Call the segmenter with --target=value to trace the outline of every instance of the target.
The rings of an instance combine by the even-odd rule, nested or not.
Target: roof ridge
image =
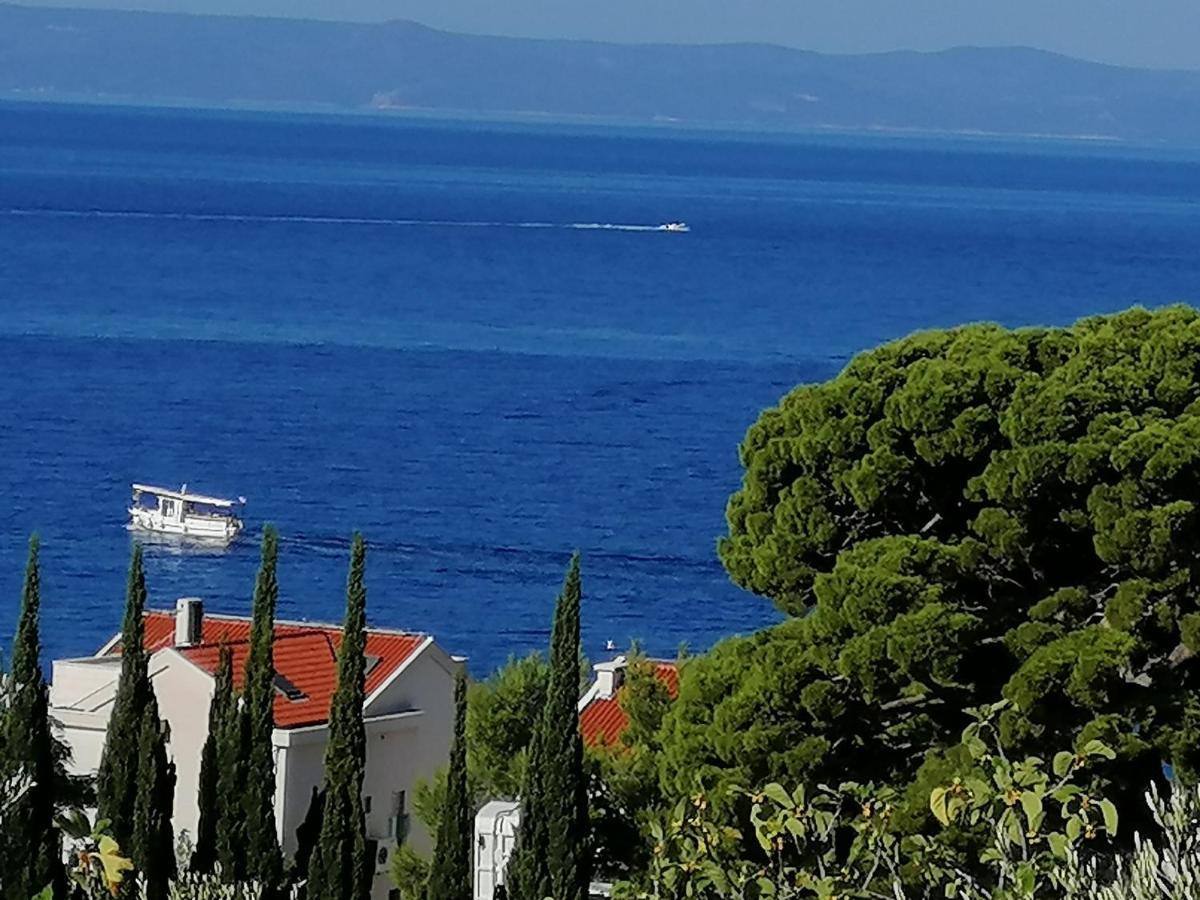
[[[276,618],[274,625],[308,629],[315,631],[343,631],[343,625],[339,624],[301,620],[281,619]],[[430,637],[429,632],[424,632],[368,625],[366,629],[367,633],[401,637]],[[252,616],[228,613],[211,612],[205,611],[204,618],[252,623]],[[149,609],[144,612],[144,616],[158,615],[175,618],[175,609]]]
[[[177,647],[175,649],[183,649],[235,647],[242,645],[250,645],[252,641],[251,637],[218,640],[209,640]],[[328,642],[328,633],[318,628],[289,633],[278,634],[273,637],[273,644],[282,641],[319,637],[324,637]]]

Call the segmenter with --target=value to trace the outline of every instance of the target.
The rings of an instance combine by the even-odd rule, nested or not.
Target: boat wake
[[[25,208],[11,208],[3,211],[5,215],[17,217],[97,218],[101,219],[168,220],[188,222],[287,223],[325,225],[354,225],[384,227],[468,228],[560,229],[638,232],[656,232],[685,230],[667,225],[600,223],[581,223],[478,221],[294,215],[143,211],[135,210],[88,210]]]

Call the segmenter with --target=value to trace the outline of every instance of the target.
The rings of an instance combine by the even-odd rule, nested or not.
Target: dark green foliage
[[[216,861],[226,882],[244,880],[246,863],[245,842],[246,825],[242,801],[244,795],[245,765],[243,750],[247,742],[245,737],[247,720],[240,710],[238,697],[233,695],[219,725],[215,741],[215,750],[218,772],[216,839],[215,843]]]
[[[467,720],[468,767],[473,781],[490,798],[516,798],[521,788],[533,733],[544,709],[549,679],[549,664],[541,653],[533,653],[523,658],[512,658],[485,681],[471,684],[468,690],[469,713]]]
[[[199,816],[195,848],[191,862],[192,870],[199,873],[211,873],[217,860],[218,835],[228,824],[221,821],[220,768],[220,738],[228,732],[230,720],[238,716],[237,701],[233,693],[232,652],[228,647],[222,647],[214,691],[209,711],[207,736],[202,751],[198,788],[198,804]]]
[[[141,730],[144,712],[152,705],[158,710],[148,671],[148,656],[144,647],[144,613],[147,599],[141,545],[135,545],[130,565],[121,640],[121,668],[117,690],[107,729],[104,749],[97,777],[98,816],[108,821],[111,834],[122,847],[129,846],[133,833],[133,821],[137,789]]]
[[[61,860],[61,842],[54,824],[57,783],[62,781],[48,711],[48,692],[41,668],[39,543],[36,535],[30,542],[19,620],[11,658],[9,705],[0,716],[0,781],[19,775],[29,780],[29,789],[5,814],[10,825],[0,842],[0,897],[4,900],[26,900],[50,884],[57,893],[65,889],[65,877]]]
[[[535,652],[523,657],[512,657],[484,681],[470,683],[467,690],[467,765],[469,793],[475,808],[492,799],[516,799],[521,793],[533,734],[542,716],[549,679],[549,664],[543,654]],[[415,818],[424,824],[431,835],[438,835],[446,802],[447,769],[440,769],[432,779],[418,781],[413,792],[412,807]],[[413,893],[414,878],[420,863],[427,872],[430,861],[419,858],[410,850],[401,866],[407,893]]]
[[[588,768],[592,841],[596,863],[605,880],[627,878],[644,869],[649,861],[650,843],[647,839],[649,820],[662,803],[658,777],[658,759],[662,749],[659,735],[662,722],[671,705],[671,698],[666,686],[655,674],[655,665],[634,648],[628,656],[618,702],[627,719],[627,725],[619,738],[604,741],[588,750],[585,760]]]
[[[293,862],[294,871],[296,875],[295,880],[302,880],[307,876],[308,868],[313,852],[320,835],[325,800],[324,793],[314,786],[311,793],[309,805],[304,819],[296,829],[297,847]]]
[[[279,886],[283,873],[283,860],[278,841],[274,811],[275,775],[272,736],[274,727],[273,712],[276,675],[273,662],[274,617],[278,599],[277,569],[278,537],[275,529],[267,525],[263,535],[260,566],[255,586],[249,655],[246,664],[243,700],[240,713],[246,720],[241,732],[245,741],[241,755],[244,772],[242,800],[244,831],[245,877],[267,886]]]
[[[374,861],[367,859],[362,789],[365,766],[365,734],[362,716],[364,701],[366,605],[365,570],[365,543],[360,533],[353,536],[350,570],[348,576],[346,614],[341,645],[338,654],[338,681],[331,708],[329,734],[325,758],[325,804],[320,836],[309,865],[307,897],[325,900],[366,900]]]
[[[401,845],[393,855],[389,872],[392,882],[399,892],[401,900],[425,900],[429,885],[430,862],[407,845]]]
[[[1186,307],[1087,319],[1070,328],[1010,331],[990,324],[921,334],[860,355],[830,382],[797,388],[751,427],[739,451],[745,480],[728,505],[729,534],[720,544],[720,557],[734,580],[796,618],[752,637],[729,640],[690,665],[664,730],[663,784],[674,797],[693,791],[697,776],[710,783],[875,781],[906,788],[924,764],[950,748],[967,721],[963,709],[1009,698],[1001,724],[1004,744],[1015,753],[1047,754],[1101,732],[1120,755],[1104,772],[1111,785],[1144,785],[1167,760],[1188,780],[1200,773],[1200,732],[1194,711],[1200,675],[1195,655],[1200,607],[1200,314]],[[904,815],[916,826],[930,819],[918,797]]]
[[[516,848],[508,869],[508,882],[516,900],[541,900],[547,896],[560,900],[586,900],[590,878],[590,848],[587,788],[577,710],[579,693],[581,582],[578,553],[572,559],[555,611],[550,657],[550,676],[545,707],[532,741],[522,797],[521,825]]]
[[[175,874],[175,851],[172,821],[175,781],[175,767],[167,760],[164,726],[159,717],[156,703],[145,708],[139,731],[138,766],[132,836],[128,846],[128,852],[140,876],[146,882],[146,900],[168,900],[168,883]]]
[[[473,895],[472,852],[474,805],[468,785],[467,758],[467,680],[465,672],[460,668],[455,681],[455,732],[451,748],[445,802],[437,835],[427,894],[428,900],[471,900]]]

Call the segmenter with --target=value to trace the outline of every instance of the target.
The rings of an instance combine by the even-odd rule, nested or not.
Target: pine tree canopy
[[[245,770],[243,795],[245,872],[248,878],[270,886],[280,885],[283,873],[283,862],[278,840],[274,810],[275,784],[274,751],[272,738],[274,727],[273,711],[276,675],[273,660],[274,619],[278,600],[277,565],[278,537],[275,529],[269,525],[264,528],[260,563],[253,600],[250,646],[245,673],[244,700],[240,710],[246,721],[242,733],[246,742],[241,755]]]
[[[474,808],[468,783],[467,760],[467,680],[465,670],[459,669],[455,681],[455,730],[451,748],[444,808],[439,824],[427,893],[428,900],[471,900],[473,893],[472,841],[473,837]]]
[[[467,740],[469,769],[473,780],[489,797],[515,799],[520,795],[533,733],[544,709],[549,680],[549,665],[544,653],[532,653],[524,657],[512,657],[485,681],[469,684],[468,692]]]
[[[363,714],[365,699],[365,651],[366,631],[365,542],[360,534],[355,533],[352,542],[350,570],[348,574],[346,612],[341,645],[338,652],[337,685],[330,712],[329,737],[325,755],[325,799],[319,839],[311,857],[306,895],[313,900],[365,900],[369,892],[375,862],[367,857],[362,791],[366,753]]]
[[[128,846],[133,834],[133,819],[138,780],[139,744],[143,713],[150,704],[157,706],[148,671],[148,656],[144,647],[144,615],[147,597],[141,545],[135,545],[130,565],[121,638],[121,668],[117,690],[107,729],[105,744],[97,777],[97,799],[100,818],[108,820],[112,835],[121,846]]]
[[[28,789],[5,814],[11,824],[0,842],[0,899],[25,900],[49,885],[61,892],[65,886],[60,840],[55,827],[55,784],[61,780],[49,717],[48,692],[41,667],[39,542],[36,536],[31,539],[17,631],[12,652],[7,708],[0,709],[0,783],[18,775],[28,780]]]
[[[897,825],[917,829],[929,820],[927,787],[950,767],[968,708],[1007,699],[1002,737],[1012,752],[1045,755],[1100,737],[1120,753],[1108,771],[1111,791],[1140,791],[1166,761],[1189,780],[1200,774],[1200,584],[1200,313],[1178,307],[1086,319],[1072,327],[1013,330],[986,324],[919,334],[862,354],[827,383],[800,386],[760,416],[740,445],[744,482],[727,504],[728,534],[720,543],[720,557],[735,583],[769,599],[792,619],[751,637],[728,640],[684,668],[680,696],[664,723],[664,785],[679,797],[705,784],[877,782],[908,788],[910,803]],[[1143,808],[1138,797],[1120,808]]]

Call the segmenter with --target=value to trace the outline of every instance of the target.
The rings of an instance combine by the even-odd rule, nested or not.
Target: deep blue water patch
[[[570,550],[584,551],[587,652],[640,637],[653,653],[671,653],[681,640],[697,648],[775,620],[769,604],[730,585],[714,556],[728,494],[738,486],[737,444],[759,411],[796,383],[830,377],[854,352],[919,329],[985,319],[1013,325],[1066,323],[1086,314],[1200,298],[1200,157],[1150,148],[1038,142],[735,134],[319,116],[0,104],[0,592],[0,634],[12,631],[28,532],[43,534],[47,654],[88,653],[118,626],[130,537],[123,527],[128,482],[142,479],[248,496],[252,527],[271,520],[282,529],[282,615],[318,620],[340,617],[348,536],[360,527],[370,540],[370,607],[376,623],[432,631],[450,651],[470,655],[477,673],[546,639],[551,606]],[[258,552],[252,535],[222,554],[152,545],[147,558],[154,604],[198,594],[215,610],[246,611]],[[653,230],[674,219],[691,223],[688,235]]]

